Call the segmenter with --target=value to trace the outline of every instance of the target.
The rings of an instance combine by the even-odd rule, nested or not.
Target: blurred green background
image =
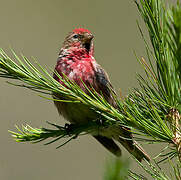
[[[135,75],[136,72],[142,72],[141,68],[136,59],[133,52],[135,50],[140,56],[145,54],[144,48],[144,44],[139,33],[135,20],[140,18],[133,0],[116,0],[112,1],[96,0],[52,0],[54,1],[46,0],[0,0],[0,47],[9,52],[9,48],[13,48],[18,53],[22,53],[29,58],[33,56],[44,66],[53,69],[55,65],[58,53],[65,36],[74,28],[83,27],[88,29],[94,34],[95,56],[98,62],[106,69],[117,92],[122,91],[123,95],[126,95],[130,88],[137,86]],[[5,79],[0,79],[0,112],[1,116],[0,129],[0,179],[5,180],[33,180],[38,180],[42,179],[47,180],[51,179],[74,180],[83,180],[102,179],[104,170],[105,161],[111,155],[99,144],[91,136],[84,136],[74,140],[65,146],[57,150],[55,148],[58,143],[43,147],[42,143],[33,145],[26,143],[15,143],[7,130],[15,130],[14,125],[19,124],[26,123],[34,127],[47,126],[46,121],[64,125],[64,120],[60,118],[55,107],[51,101],[43,99],[33,92],[7,84]],[[128,156],[127,151],[123,155]]]

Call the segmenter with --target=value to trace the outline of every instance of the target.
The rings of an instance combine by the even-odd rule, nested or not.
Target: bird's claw
[[[73,133],[72,132],[75,126],[74,124],[70,124],[66,123],[64,127],[65,131],[66,129],[66,134],[70,137],[73,135],[73,139],[76,139],[78,135],[75,134],[74,136]]]

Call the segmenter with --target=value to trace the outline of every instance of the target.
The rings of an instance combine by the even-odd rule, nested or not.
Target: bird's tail
[[[140,145],[135,141],[134,142],[132,138],[130,138],[130,140],[120,137],[117,140],[126,148],[128,152],[132,154],[137,160],[141,162],[144,158],[145,159],[148,161],[150,161],[150,158]],[[95,136],[92,136],[98,141],[102,144],[105,148],[116,156],[119,157],[121,156],[121,150],[117,144],[111,139],[107,137],[99,135]]]
[[[113,139],[108,138],[104,136],[96,135],[97,136],[93,136],[98,142],[102,144],[105,148],[116,156],[119,157],[121,156],[121,150],[117,144],[113,141]]]
[[[128,152],[132,154],[137,160],[141,162],[143,159],[147,159],[145,160],[150,161],[150,157],[149,156],[137,142],[132,139],[130,139],[130,140],[119,137],[119,140],[118,141],[126,148]]]

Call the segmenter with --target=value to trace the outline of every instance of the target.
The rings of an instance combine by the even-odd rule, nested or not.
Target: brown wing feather
[[[117,107],[116,102],[114,98],[115,95],[116,97],[116,92],[114,90],[112,85],[111,84],[108,76],[104,69],[98,64],[96,63],[94,67],[95,69],[95,78],[96,90],[97,88],[99,92],[103,94],[104,97],[112,106]]]
[[[95,64],[95,74],[96,80],[95,85],[96,83],[96,89],[98,88],[99,91],[97,92],[101,92],[106,100],[113,106],[116,108],[117,108],[116,102],[114,98],[115,95],[116,97],[116,94],[110,82],[109,78],[107,74],[101,66],[97,64]],[[117,139],[132,155],[136,157],[136,159],[140,161],[143,159],[150,160],[149,156],[145,153],[143,149],[138,145],[136,141],[133,140],[132,134],[129,128],[124,127],[120,126],[120,130],[119,139]],[[108,141],[103,138],[105,137],[100,136],[100,138],[96,138],[102,145],[108,149],[114,154],[121,151],[119,151],[116,149],[118,148],[113,146],[115,146],[112,142],[111,144],[112,147],[114,147],[113,149],[109,148],[110,144],[109,141],[111,142],[114,140]]]

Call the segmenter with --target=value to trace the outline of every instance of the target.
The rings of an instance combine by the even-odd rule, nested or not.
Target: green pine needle
[[[0,77],[19,81],[18,84],[10,82],[11,84],[29,89],[42,94],[40,96],[49,100],[54,100],[51,95],[57,94],[64,98],[59,100],[68,103],[80,103],[87,106],[98,114],[97,119],[91,123],[78,127],[74,127],[68,134],[66,129],[62,127],[55,130],[51,129],[41,128],[36,129],[29,126],[23,126],[21,131],[18,127],[18,133],[10,131],[18,142],[24,142],[28,141],[37,142],[50,138],[54,138],[49,144],[63,138],[67,138],[66,143],[79,135],[93,131],[99,128],[105,128],[116,124],[130,128],[134,134],[138,134],[141,141],[148,139],[154,142],[161,142],[172,143],[175,148],[179,146],[175,141],[174,137],[180,134],[180,127],[174,121],[175,116],[170,112],[176,112],[180,113],[181,107],[181,22],[181,6],[179,2],[171,8],[166,6],[164,0],[140,0],[140,2],[135,1],[139,11],[145,23],[150,37],[151,47],[146,40],[139,25],[138,26],[146,48],[147,58],[137,58],[143,66],[146,76],[146,78],[140,75],[137,78],[140,88],[132,90],[125,99],[121,100],[114,96],[119,108],[117,110],[112,106],[100,95],[93,89],[89,89],[85,86],[89,92],[88,96],[76,83],[70,80],[64,75],[63,78],[55,71],[56,75],[62,80],[66,87],[62,85],[53,78],[47,70],[40,65],[37,61],[33,62],[24,56],[19,57],[13,50],[14,60],[9,57],[1,48],[0,53]],[[175,151],[176,156],[180,153]]]

